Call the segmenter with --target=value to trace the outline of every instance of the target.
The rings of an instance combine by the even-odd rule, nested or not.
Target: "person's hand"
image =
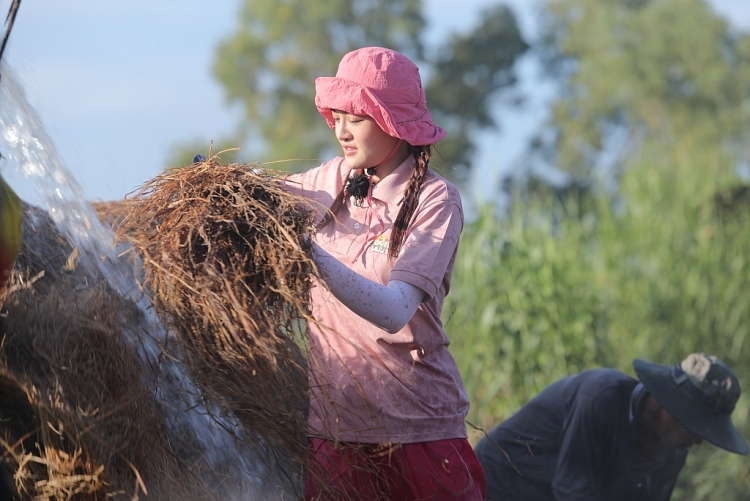
[[[0,175],[0,290],[3,289],[10,273],[10,270],[16,257],[20,251],[22,234],[21,219],[21,201],[15,193]]]

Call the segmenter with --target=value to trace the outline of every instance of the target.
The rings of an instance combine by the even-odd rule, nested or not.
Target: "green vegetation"
[[[545,11],[545,55],[562,89],[550,119],[546,156],[578,181],[562,193],[537,182],[531,189],[516,189],[510,213],[499,219],[489,207],[465,228],[443,317],[473,405],[467,420],[483,429],[491,429],[554,380],[586,368],[609,366],[633,375],[631,362],[636,357],[673,365],[695,350],[716,354],[734,368],[745,391],[733,416],[742,434],[750,440],[750,189],[735,173],[738,163],[749,159],[746,141],[750,123],[750,35],[734,33],[701,0],[550,0]],[[693,450],[672,499],[697,501],[747,498],[750,487],[750,466],[747,459],[705,444]]]
[[[241,103],[245,111],[244,133],[262,141],[265,152],[261,160],[308,159],[308,163],[299,166],[304,169],[319,164],[320,153],[334,144],[335,139],[318,114],[314,104],[314,81],[316,77],[334,74],[341,56],[353,48],[368,44],[388,46],[402,50],[406,53],[420,55],[423,50],[418,38],[424,25],[420,0],[389,0],[376,3],[360,0],[354,2],[338,0],[322,2],[295,0],[281,2],[247,0],[242,3],[238,30],[220,45],[214,70],[230,101]]]
[[[561,95],[554,105],[551,125],[555,132],[553,148],[556,165],[578,176],[590,176],[603,150],[610,149],[609,154],[630,155],[634,143],[650,143],[661,150],[676,150],[683,147],[681,141],[687,140],[707,152],[731,147],[746,152],[750,117],[748,99],[750,84],[750,35],[732,32],[724,20],[714,15],[705,0],[549,0],[544,15],[543,53],[548,66],[561,83]],[[728,162],[723,168],[732,168],[734,164]]]
[[[225,156],[223,160],[268,161],[299,160],[283,164],[284,169],[301,171],[317,165],[338,151],[339,145],[314,106],[315,77],[334,75],[341,57],[353,49],[371,45],[388,47],[400,51],[421,66],[429,107],[437,123],[448,129],[450,139],[442,143],[436,163],[444,175],[456,178],[469,169],[477,131],[497,125],[487,110],[492,99],[515,84],[514,62],[528,47],[521,37],[514,14],[505,5],[492,6],[482,13],[480,24],[467,33],[453,34],[439,47],[425,47],[421,41],[425,28],[421,0],[388,0],[373,2],[367,0],[312,2],[300,0],[243,0],[238,29],[220,45],[213,71],[225,89],[227,101],[242,105],[244,117],[232,138],[213,138],[224,147],[248,146],[252,157],[242,152]],[[201,153],[207,149],[208,139],[179,146],[169,165],[184,165],[196,152]]]
[[[483,129],[497,127],[491,105],[501,90],[512,88],[516,82],[514,63],[528,48],[520,33],[515,15],[506,5],[489,6],[482,12],[480,24],[467,34],[453,34],[432,60],[431,78],[425,83],[426,99],[435,122],[445,128],[448,134],[439,144],[439,154],[434,165],[445,175],[460,179],[467,177],[471,166],[471,158],[475,151],[475,133]]]
[[[615,367],[633,376],[632,359],[643,358],[672,365],[696,350],[716,354],[734,368],[745,390],[733,417],[744,436],[750,438],[750,363],[750,193],[731,176],[714,175],[730,157],[707,158],[688,153],[668,163],[657,155],[645,155],[627,169],[619,197],[598,196],[583,211],[571,201],[561,203],[549,192],[540,192],[531,200],[515,204],[510,214],[499,221],[488,211],[465,228],[454,271],[452,288],[444,309],[446,329],[473,405],[467,420],[489,431],[552,381],[571,373],[598,366]],[[696,500],[742,499],[750,490],[750,467],[746,458],[724,452],[704,444],[693,453],[673,499]]]

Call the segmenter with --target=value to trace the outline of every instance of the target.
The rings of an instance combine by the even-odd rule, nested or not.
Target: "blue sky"
[[[68,168],[73,172],[89,200],[116,200],[140,186],[163,168],[174,145],[197,138],[217,139],[234,128],[241,115],[224,102],[223,90],[212,75],[212,64],[218,43],[233,33],[241,0],[130,0],[122,3],[109,0],[23,0],[3,58],[16,74]],[[537,84],[538,69],[530,61],[521,67],[524,89],[533,96],[525,109],[505,112],[501,119],[505,129],[483,135],[477,171],[490,175],[509,168],[522,151],[525,135],[544,118],[549,89]],[[469,29],[477,20],[481,8],[498,0],[424,0],[429,23],[428,42],[442,41],[448,32]],[[750,29],[750,0],[710,0],[715,9],[742,29]],[[538,0],[506,1],[518,11],[524,31],[533,35],[533,16]],[[12,172],[3,172],[23,198],[33,203],[38,200],[34,188]],[[0,13],[6,13],[11,0],[0,0]],[[487,196],[477,187],[476,194]]]

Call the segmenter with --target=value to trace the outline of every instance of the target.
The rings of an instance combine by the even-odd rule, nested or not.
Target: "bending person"
[[[732,424],[730,416],[740,395],[739,383],[731,369],[715,357],[696,352],[674,367],[637,359],[632,363],[640,382],[618,371],[607,369],[588,370],[553,383],[511,417],[489,433],[475,448],[489,480],[487,501],[618,500],[665,501],[670,498],[679,473],[685,463],[689,447],[705,440],[734,453],[748,454],[748,446]]]

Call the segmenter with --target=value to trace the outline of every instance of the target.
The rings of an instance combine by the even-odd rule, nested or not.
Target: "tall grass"
[[[750,391],[750,200],[729,203],[729,186],[740,184],[727,167],[732,159],[685,153],[668,159],[646,154],[623,175],[618,195],[593,197],[580,207],[573,201],[561,203],[549,193],[517,200],[511,212],[498,220],[489,209],[465,228],[455,268],[452,289],[444,308],[446,329],[473,405],[467,420],[487,430],[504,420],[544,387],[558,378],[587,368],[608,366],[633,375],[632,360],[637,357],[672,365],[696,350],[715,354],[734,368],[744,390]],[[750,474],[747,458],[727,453],[707,444],[695,448],[682,475],[673,499],[692,500],[750,499]],[[743,394],[732,417],[745,438],[750,439],[749,398]]]

